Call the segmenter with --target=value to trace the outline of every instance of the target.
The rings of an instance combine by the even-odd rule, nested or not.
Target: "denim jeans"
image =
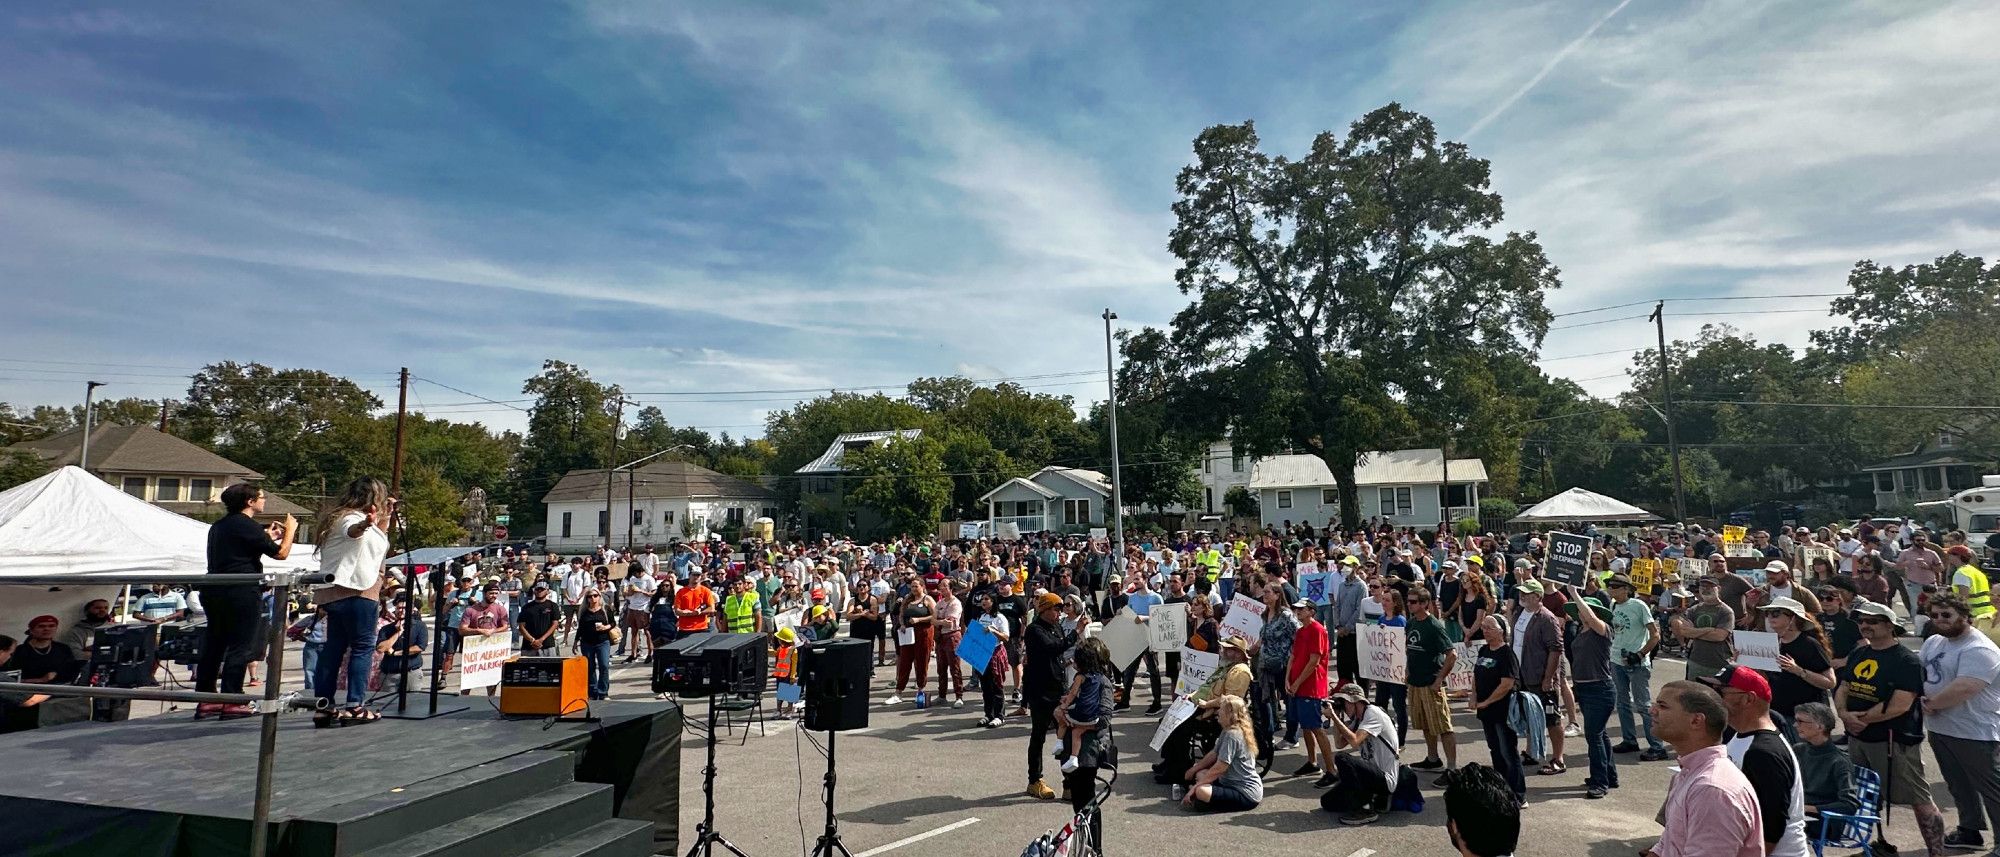
[[[594,643],[581,646],[582,652],[587,657],[589,696],[592,700],[608,699],[609,675],[611,668],[611,645],[607,639]]]
[[[301,648],[302,668],[302,675],[305,689],[309,694],[314,691],[314,679],[317,666],[324,643],[306,642]]]
[[[1399,738],[1397,744],[1399,748],[1406,743],[1408,726],[1407,685],[1378,681],[1375,685],[1374,704],[1386,712],[1393,712]]]
[[[1654,732],[1654,721],[1650,711],[1651,699],[1650,681],[1651,665],[1649,661],[1638,666],[1628,666],[1621,663],[1613,663],[1613,679],[1617,711],[1623,740],[1639,744],[1639,736],[1634,723],[1635,708],[1644,726],[1644,742],[1649,750],[1664,751],[1664,745]]]
[[[1577,683],[1573,688],[1575,698],[1583,716],[1582,734],[1589,756],[1589,773],[1585,782],[1586,786],[1615,787],[1618,783],[1615,759],[1608,733],[1608,722],[1615,707],[1612,680]]]
[[[1505,719],[1489,720],[1482,718],[1481,722],[1485,738],[1494,766],[1501,774],[1518,800],[1525,801],[1526,787],[1518,735]]]
[[[313,684],[316,694],[329,700],[335,688],[344,656],[348,673],[346,703],[349,707],[360,706],[365,700],[373,666],[380,606],[378,602],[355,595],[323,605],[325,612],[326,640],[321,656],[317,661]]]

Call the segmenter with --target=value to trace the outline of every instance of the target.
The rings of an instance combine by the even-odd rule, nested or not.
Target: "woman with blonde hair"
[[[1199,806],[1209,811],[1239,811],[1253,809],[1261,803],[1263,788],[1256,766],[1257,745],[1246,703],[1241,696],[1225,695],[1216,699],[1219,733],[1214,749],[1193,765],[1185,774],[1194,785],[1183,792],[1181,786],[1175,786],[1175,796],[1187,808]]]

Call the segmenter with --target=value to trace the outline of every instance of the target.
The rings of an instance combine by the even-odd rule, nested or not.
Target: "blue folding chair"
[[[1816,855],[1822,857],[1827,846],[1860,848],[1863,857],[1872,857],[1872,840],[1875,826],[1880,822],[1881,795],[1881,776],[1873,769],[1856,766],[1857,812],[1852,814],[1822,812],[1819,829],[1812,844]]]

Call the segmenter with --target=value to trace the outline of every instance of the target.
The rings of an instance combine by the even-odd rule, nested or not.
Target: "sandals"
[[[383,718],[377,711],[361,706],[342,709],[322,711],[315,714],[313,720],[315,728],[344,727],[375,722]]]
[[[1539,771],[1539,775],[1558,775],[1566,772],[1566,765],[1560,761],[1553,761],[1541,767]]]

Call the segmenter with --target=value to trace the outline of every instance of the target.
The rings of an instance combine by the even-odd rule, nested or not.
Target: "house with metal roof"
[[[1112,495],[1112,484],[1110,478],[1098,471],[1050,466],[1028,476],[1009,479],[979,499],[989,507],[989,532],[1000,533],[1004,524],[1012,524],[1020,533],[1079,531],[1105,526]]]
[[[584,469],[567,472],[542,498],[546,513],[548,550],[560,553],[582,553],[606,544],[613,548],[663,546],[676,540],[706,537],[710,532],[739,531],[759,517],[777,517],[778,495],[764,486],[684,461],[659,460],[631,469],[608,474],[606,469]]]
[[[1411,449],[1365,453],[1357,459],[1355,478],[1362,519],[1380,518],[1396,526],[1433,527],[1442,522],[1447,498],[1454,519],[1476,517],[1480,487],[1489,481],[1483,461],[1476,458],[1451,459],[1448,464],[1441,449]],[[1258,497],[1261,522],[1265,526],[1305,522],[1317,527],[1339,519],[1338,488],[1330,469],[1318,456],[1287,453],[1258,459],[1254,463],[1248,488]]]
[[[921,429],[908,429],[847,433],[835,437],[823,453],[794,472],[800,480],[800,529],[802,533],[815,534],[823,532],[849,534],[872,534],[884,526],[884,520],[873,509],[861,504],[850,502],[848,496],[852,483],[844,460],[848,453],[884,442],[921,436]]]
[[[1876,510],[1896,509],[1920,502],[1931,502],[1947,499],[1964,489],[1981,486],[1981,475],[1993,472],[1996,457],[1987,451],[1969,447],[1963,435],[1954,429],[1945,428],[1904,454],[1870,464],[1860,468],[1868,482]]]
[[[133,496],[169,510],[202,520],[215,520],[225,514],[219,499],[223,489],[240,482],[261,482],[263,475],[191,442],[146,425],[94,425],[90,434],[88,472]],[[53,469],[81,462],[83,430],[79,428],[45,438],[13,444],[6,449],[32,453]],[[287,514],[303,519],[313,517],[315,511],[271,492],[267,492],[265,518],[279,518]]]

